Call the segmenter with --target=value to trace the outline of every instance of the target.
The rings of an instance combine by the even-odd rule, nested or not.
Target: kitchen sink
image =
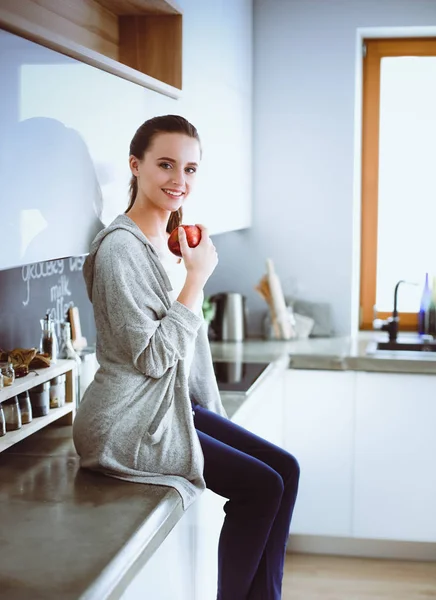
[[[434,341],[402,342],[391,342],[378,342],[376,348],[379,351],[394,351],[425,352],[436,352],[436,342]]]

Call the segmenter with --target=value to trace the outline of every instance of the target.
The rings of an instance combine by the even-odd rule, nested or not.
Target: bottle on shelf
[[[431,295],[428,312],[429,313],[428,322],[428,334],[436,338],[436,276],[433,276],[432,280],[432,284]]]
[[[18,401],[18,398],[15,396],[4,401],[3,400],[2,407],[4,412],[4,416],[6,424],[6,431],[12,431],[20,429],[22,426],[21,413]]]
[[[55,324],[48,310],[44,318],[45,319],[40,319],[41,331],[40,352],[48,354],[51,362],[55,364],[57,362],[58,354],[58,342],[57,337],[55,331]]]
[[[81,359],[79,355],[74,348],[72,343],[71,336],[71,327],[69,322],[62,322],[60,325],[61,329],[62,347],[61,358],[71,359],[75,360],[76,364],[76,379],[75,383],[76,391],[76,408],[78,407],[80,400],[80,383]]]
[[[17,397],[21,414],[22,425],[27,424],[32,421],[32,410],[30,398],[28,390],[18,394]]]
[[[418,333],[421,335],[429,335],[429,312],[432,295],[429,285],[429,275],[430,274],[426,273],[424,286],[421,298],[419,314],[418,327]]]

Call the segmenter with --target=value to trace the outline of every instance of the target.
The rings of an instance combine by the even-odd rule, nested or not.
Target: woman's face
[[[156,135],[151,145],[144,155],[143,159],[139,160],[135,157],[130,156],[130,165],[133,174],[137,176],[138,186],[138,196],[163,210],[172,212],[177,210],[181,207],[193,188],[200,159],[200,146],[196,139],[180,133],[162,133]]]

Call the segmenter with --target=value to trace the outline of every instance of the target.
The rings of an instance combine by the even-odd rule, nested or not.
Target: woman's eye
[[[190,173],[191,174],[196,173],[196,168],[192,167],[188,167],[187,169],[186,167],[186,172]]]
[[[164,168],[165,169],[169,169],[173,166],[171,164],[166,162],[162,162],[161,164],[160,162],[160,167]]]

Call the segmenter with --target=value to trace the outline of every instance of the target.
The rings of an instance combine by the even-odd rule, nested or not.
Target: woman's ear
[[[129,164],[132,174],[136,176],[139,176],[139,161],[134,155],[130,155],[129,158]]]

